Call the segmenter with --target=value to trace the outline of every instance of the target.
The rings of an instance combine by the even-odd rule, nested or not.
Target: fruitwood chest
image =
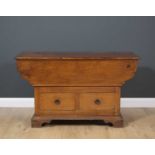
[[[92,52],[71,52],[73,53],[65,52],[23,52],[16,57],[16,62],[18,70],[23,79],[27,80],[34,88],[35,106],[35,110],[34,115],[32,118],[32,127],[41,127],[44,123],[48,123],[53,120],[102,120],[106,122],[111,124],[116,127],[120,127],[123,126],[123,119],[120,112],[120,105],[121,87],[125,82],[133,77],[136,71],[138,60],[138,56],[131,52],[124,52],[120,53],[116,52],[102,52],[98,53]]]

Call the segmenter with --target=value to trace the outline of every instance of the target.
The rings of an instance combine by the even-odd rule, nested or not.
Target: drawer
[[[72,93],[41,93],[40,96],[39,100],[39,104],[40,110],[50,111],[54,110],[55,111],[62,111],[60,110],[65,111],[74,110],[75,108],[75,95]]]
[[[115,101],[116,95],[115,93],[82,93],[84,94],[80,94],[80,110],[85,111],[96,111],[111,110],[109,111],[114,112],[115,105]]]

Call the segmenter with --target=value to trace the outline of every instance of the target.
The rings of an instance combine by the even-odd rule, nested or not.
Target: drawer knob
[[[127,64],[126,68],[130,68],[132,66],[129,64]]]
[[[101,103],[102,102],[98,99],[97,99],[94,101],[96,105],[100,105]]]
[[[61,103],[62,102],[58,99],[55,99],[54,102],[56,105],[60,105]]]

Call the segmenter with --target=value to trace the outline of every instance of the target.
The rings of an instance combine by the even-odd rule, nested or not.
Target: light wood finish
[[[32,118],[32,127],[41,127],[45,123],[49,122],[56,119],[72,119],[81,120],[86,119],[91,120],[89,119],[95,120],[99,119],[108,123],[112,123],[114,127],[123,127],[123,120],[120,111],[120,91],[121,87],[125,82],[133,77],[136,71],[137,67],[138,60],[138,56],[131,52],[127,53],[125,52],[121,53],[115,52],[102,52],[98,53],[96,52],[90,53],[86,52],[74,52],[70,53],[66,52],[62,53],[60,52],[56,53],[52,52],[27,52],[19,54],[16,58],[17,68],[23,78],[29,81],[30,84],[34,87],[35,95],[35,112]]]
[[[27,60],[17,59],[17,67],[21,74],[24,79],[29,81],[30,84],[34,86],[120,86],[126,81],[130,79],[134,76],[137,66],[137,60],[135,59],[128,60],[124,59],[120,60],[116,59],[102,60],[101,59],[97,60],[63,60],[31,60]]]
[[[75,108],[75,97],[73,93],[41,93],[39,97],[40,97],[40,102],[39,100],[40,106],[40,110],[47,110],[54,111],[52,110],[60,111],[65,110],[63,111],[70,110],[74,110]]]
[[[38,60],[43,59],[48,60],[46,59],[54,60],[52,59],[61,60],[69,60],[67,59],[76,60],[80,60],[85,59],[89,60],[96,59],[107,59],[108,61],[109,57],[111,59],[117,59],[119,60],[124,59],[122,60],[129,59],[138,59],[138,56],[136,55],[132,52],[127,51],[123,52],[107,52],[103,51],[93,52],[86,51],[88,52],[78,52],[80,51],[74,52],[64,52],[56,51],[58,52],[51,51],[53,52],[47,51],[40,52],[36,51],[27,51],[25,52],[21,52],[23,53],[18,54],[17,59],[20,60],[20,59],[23,60]]]
[[[73,138],[100,138],[98,139],[107,138],[155,138],[155,108],[124,108],[122,109],[122,113],[124,117],[124,128],[113,128],[108,126],[100,125],[96,125],[91,122],[88,124],[76,125],[77,122],[75,120],[74,124],[61,124],[55,123],[51,126],[53,127],[47,126],[43,128],[31,128],[31,124],[30,120],[33,114],[33,109],[31,108],[0,108],[0,138],[57,138],[61,139],[68,138],[68,139]]]
[[[112,114],[114,113],[115,103],[115,97],[114,93],[82,93],[84,94],[80,94],[79,98],[80,102],[80,110],[87,111],[94,111],[98,110],[103,111],[104,114],[104,110],[109,109],[111,109]]]
[[[127,80],[132,78],[137,68],[138,56],[131,52],[99,52],[101,53],[95,52],[56,52],[58,53],[50,52],[25,52],[17,55],[16,59],[17,63],[17,67],[22,77],[30,82],[34,86],[120,86]]]

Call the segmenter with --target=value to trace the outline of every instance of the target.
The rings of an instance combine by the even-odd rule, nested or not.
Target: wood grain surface
[[[51,121],[57,119],[83,119],[94,120],[98,119],[103,120],[107,123],[112,123],[114,127],[123,127],[123,121],[122,116],[120,112],[120,91],[121,87],[125,82],[133,77],[137,69],[138,56],[131,52],[71,52],[26,52],[19,54],[16,58],[17,68],[21,75],[23,79],[27,80],[34,87],[35,101],[35,112],[32,118],[32,127],[42,127],[43,124]]]
[[[84,52],[85,51],[81,52],[62,52],[56,51],[58,52],[50,51],[39,51],[41,52],[35,51],[26,51],[17,55],[16,59],[23,59],[21,60],[28,59],[60,59],[138,59],[139,57],[135,54],[132,52],[125,51],[123,52],[114,52],[106,51],[108,52],[103,51],[97,52],[98,51],[94,52],[95,51],[91,52],[90,51]]]

